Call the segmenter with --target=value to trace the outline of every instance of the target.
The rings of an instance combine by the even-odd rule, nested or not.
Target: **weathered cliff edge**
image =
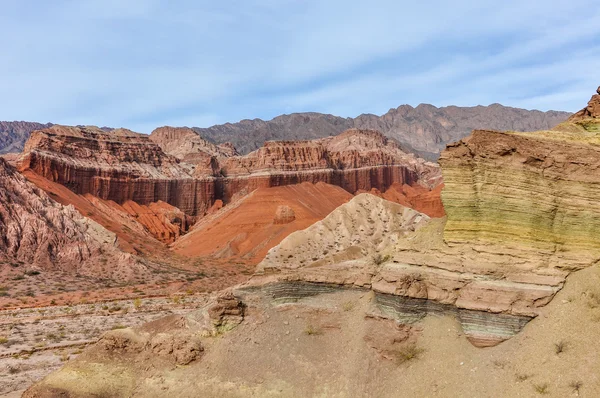
[[[116,236],[91,219],[84,217],[71,206],[64,206],[51,199],[45,192],[29,182],[2,159],[0,159],[0,235],[0,263],[33,271],[43,269],[76,271],[81,274],[90,276],[95,274],[101,266],[106,276],[111,276],[113,272],[133,273],[138,272],[143,268],[130,254],[123,253],[116,248]]]
[[[441,160],[445,179],[444,202],[448,204],[447,219],[433,219],[412,210],[371,195],[359,195],[310,227],[291,234],[269,252],[251,281],[224,294],[212,296],[210,303],[182,319],[170,318],[139,328],[113,331],[62,369],[26,391],[25,397],[113,395],[120,396],[198,395],[317,396],[392,396],[400,391],[412,396],[443,395],[483,396],[493,391],[500,396],[528,396],[543,389],[559,396],[599,391],[597,336],[599,267],[588,267],[599,261],[597,218],[589,209],[597,209],[597,170],[600,142],[594,131],[597,121],[586,116],[586,123],[570,121],[555,131],[524,133],[477,131],[469,138],[448,147]],[[514,336],[500,346],[481,350],[464,343],[464,334],[477,346],[490,346]],[[552,301],[571,271],[586,268],[570,276],[565,289]],[[522,333],[517,334],[530,317],[540,314]],[[462,329],[444,316],[448,314],[457,317]],[[557,351],[558,342],[568,350]],[[218,334],[223,338],[200,337]]]
[[[122,129],[106,132],[94,127],[76,127],[54,126],[47,129],[36,131],[32,133],[19,160],[20,171],[30,170],[54,182],[58,182],[78,194],[91,194],[102,199],[112,200],[120,204],[130,200],[143,205],[161,201],[168,203],[192,216],[209,208],[214,198],[214,183],[194,179],[174,157],[166,155],[159,146],[150,141],[146,136]]]
[[[496,333],[506,325],[518,331],[526,322],[523,317],[535,317],[562,287],[569,273],[600,262],[600,139],[594,129],[598,120],[588,116],[583,124],[576,120],[567,121],[585,128],[577,129],[560,127],[556,130],[529,133],[474,131],[471,136],[447,147],[440,159],[445,186],[441,196],[448,219],[429,220],[406,209],[400,210],[376,201],[381,199],[358,196],[323,220],[307,229],[290,235],[269,252],[258,268],[257,275],[251,283],[298,282],[322,283],[369,288],[380,294],[431,300],[460,309],[500,315],[491,321],[485,315],[469,338],[477,345],[492,345],[507,338],[511,333]],[[393,219],[408,212],[411,221]]]
[[[338,136],[314,141],[288,142],[269,142],[262,148],[246,156],[235,156],[235,149],[226,145],[216,146],[204,140],[189,129],[162,128],[149,137],[121,129],[107,133],[95,127],[74,127],[54,126],[32,133],[19,160],[20,170],[30,170],[51,181],[58,182],[78,194],[89,194],[121,204],[130,201],[143,205],[161,201],[176,207],[189,216],[202,216],[218,199],[227,203],[260,187],[282,186],[304,182],[323,182],[339,186],[352,193],[375,188],[384,191],[394,183],[423,186],[431,189],[440,182],[441,177],[438,166],[405,153],[394,143],[375,131],[350,130]]]

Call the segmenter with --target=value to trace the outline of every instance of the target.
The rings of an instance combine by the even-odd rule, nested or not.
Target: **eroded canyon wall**
[[[378,293],[430,300],[464,309],[529,317],[536,316],[561,288],[570,272],[596,264],[600,257],[600,141],[596,129],[600,122],[599,115],[593,112],[596,94],[586,109],[553,130],[524,133],[476,130],[469,137],[447,147],[440,160],[445,185],[442,195],[447,219],[425,219],[412,216],[417,222],[389,222],[406,210],[381,203],[381,199],[361,195],[339,208],[322,221],[305,230],[290,235],[269,252],[258,268],[257,284],[269,280],[340,284],[370,288]]]
[[[116,235],[89,218],[83,216],[71,206],[65,206],[56,202],[41,189],[29,182],[12,167],[0,158],[0,238],[0,264],[10,264],[16,269],[33,270],[45,269],[64,271],[76,271],[84,275],[96,275],[101,264],[105,275],[109,276],[114,272],[132,272],[141,270],[140,264],[131,256],[118,250],[116,243]]]
[[[600,125],[600,87],[586,107],[552,130],[524,133],[477,130],[469,137],[449,146],[440,158],[446,189],[441,193],[448,218],[444,232],[445,241],[450,245],[469,243],[482,246],[500,246],[508,250],[529,251],[537,267],[540,261],[550,267],[573,268],[584,266],[600,258],[600,140],[597,133]]]
[[[89,194],[121,204],[130,201],[143,205],[161,201],[176,207],[191,216],[203,216],[217,199],[227,203],[256,189],[310,182],[323,182],[339,186],[351,193],[361,190],[378,189],[384,191],[393,184],[420,185],[429,189],[439,184],[441,177],[438,167],[403,151],[393,142],[378,132],[369,130],[350,130],[337,136],[313,141],[287,142],[270,142],[258,150],[245,156],[239,156],[233,147],[226,145],[214,145],[204,140],[189,129],[160,128],[150,137],[122,129],[106,132],[94,127],[76,127],[54,126],[32,133],[19,160],[20,169],[32,171],[51,181],[60,183],[78,194]]]

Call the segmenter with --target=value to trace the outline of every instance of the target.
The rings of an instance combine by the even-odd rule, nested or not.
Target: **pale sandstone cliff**
[[[326,219],[307,230],[292,234],[277,247],[271,250],[259,267],[259,273],[280,280],[341,284],[366,287],[380,293],[432,300],[464,309],[535,317],[563,286],[565,278],[572,271],[587,267],[600,261],[600,190],[600,141],[593,129],[595,113],[590,113],[581,132],[570,129],[529,133],[474,131],[470,137],[449,146],[440,159],[445,185],[442,196],[448,219],[431,220],[411,234],[401,233],[402,223],[395,223],[393,228],[384,222],[400,210],[379,210],[371,198],[358,196],[352,202],[339,208]],[[369,256],[381,255],[381,265],[376,267]],[[378,234],[378,228],[388,228],[389,235]],[[361,208],[372,212],[363,214]]]

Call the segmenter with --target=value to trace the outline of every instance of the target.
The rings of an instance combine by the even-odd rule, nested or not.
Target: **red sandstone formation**
[[[97,264],[102,258],[105,264],[109,258],[111,264],[118,265],[127,263],[133,265],[134,261],[127,255],[122,254],[114,247],[116,236],[91,219],[84,217],[71,206],[64,206],[51,199],[45,192],[29,182],[3,160],[0,158],[0,236],[0,257],[1,261],[46,269],[75,270],[87,275],[89,270],[86,265],[90,263]]]
[[[232,147],[212,145],[188,129],[160,128],[150,137],[121,129],[108,132],[96,128],[54,126],[32,133],[20,158],[20,169],[32,171],[49,180],[64,185],[77,194],[89,194],[122,205],[129,201],[145,206],[161,201],[177,208],[189,216],[204,216],[218,199],[228,204],[259,188],[297,184],[304,182],[323,182],[341,187],[351,193],[375,188],[385,192],[394,183],[432,188],[441,182],[439,167],[402,151],[399,146],[375,130],[349,130],[337,136],[311,141],[287,142],[269,142],[258,150],[245,156],[229,156],[235,153]],[[159,238],[168,241],[175,237],[168,232],[164,237],[158,233]]]
[[[266,187],[295,184],[303,182],[323,182],[341,187],[351,193],[376,188],[384,191],[395,182],[403,184],[420,185],[431,188],[442,182],[438,166],[403,152],[395,143],[376,131],[351,129],[337,136],[311,141],[281,141],[267,142],[262,148],[245,156],[231,157],[220,160],[221,170],[226,178],[219,180],[220,185],[217,190],[221,192],[225,201],[236,199],[236,195],[248,193],[260,187]]]
[[[155,254],[161,250],[162,246],[158,240],[152,236],[152,232],[140,222],[149,218],[149,214],[147,214],[140,220],[113,201],[103,200],[90,194],[78,195],[59,183],[50,181],[31,171],[26,171],[22,174],[32,183],[43,190],[54,200],[66,206],[71,205],[81,214],[98,223],[116,235],[116,244],[120,250],[136,254],[150,253]],[[150,213],[147,206],[137,205],[142,209],[146,209],[146,213]],[[164,230],[172,230],[173,226],[165,225]],[[153,232],[161,232],[160,228]]]
[[[193,179],[186,169],[173,157],[164,153],[158,145],[149,140],[147,136],[122,129],[106,132],[94,127],[76,127],[54,126],[47,129],[33,132],[26,144],[20,160],[20,171],[30,170],[52,181],[60,183],[78,194],[91,194],[102,199],[112,200],[120,204],[130,200],[143,205],[148,205],[153,202],[161,201],[171,204],[189,215],[203,214],[214,202],[214,182],[207,180]]]
[[[294,221],[296,217],[295,216],[294,210],[290,207],[286,205],[281,205],[276,209],[274,220],[273,219],[274,224],[287,224]]]
[[[132,201],[126,201],[123,205],[119,205],[112,201],[110,202],[115,208],[132,216],[147,229],[149,233],[159,240],[166,243],[172,243],[181,235],[185,234],[194,222],[194,218],[187,215],[177,208],[161,201],[152,203],[148,205],[140,205]]]
[[[581,110],[569,118],[569,121],[574,122],[592,118],[595,119],[600,118],[600,87],[597,88],[597,94],[593,95],[588,104],[585,108]]]
[[[419,185],[410,186],[406,184],[393,183],[388,190],[383,193],[376,189],[373,189],[367,192],[385,199],[414,209],[431,217],[436,218],[446,216],[441,198],[441,192],[444,185],[441,184],[430,190]]]
[[[226,258],[230,261],[236,260],[251,264],[256,264],[263,259],[268,250],[276,245],[292,232],[303,229],[322,219],[339,206],[351,199],[352,195],[338,187],[322,183],[313,184],[303,183],[296,185],[258,189],[246,197],[200,220],[188,234],[177,240],[173,246],[175,252],[184,256],[197,257]]]

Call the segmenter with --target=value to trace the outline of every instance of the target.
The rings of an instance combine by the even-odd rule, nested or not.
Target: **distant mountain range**
[[[26,141],[32,131],[45,128],[51,127],[52,123],[43,124],[32,122],[18,121],[12,122],[0,121],[0,154],[17,152],[21,152]]]
[[[350,128],[375,129],[396,140],[404,149],[434,161],[446,144],[460,139],[466,136],[474,129],[486,129],[524,131],[532,131],[550,128],[567,119],[572,113],[557,111],[545,112],[508,107],[498,104],[493,104],[488,106],[462,107],[451,106],[438,108],[428,104],[422,104],[416,107],[405,105],[390,110],[382,116],[364,114],[354,118],[345,118],[327,114],[309,112],[278,116],[269,121],[256,119],[218,125],[207,128],[192,128],[201,136],[217,144],[232,142],[241,154],[245,154],[261,147],[266,140],[300,140],[320,138],[338,134]],[[28,122],[0,122],[0,153],[20,152],[31,131],[48,127],[53,125]],[[112,130],[104,126],[102,130]]]
[[[523,131],[532,131],[551,128],[567,119],[572,113],[557,111],[545,112],[508,107],[498,104],[486,106],[464,107],[451,106],[438,108],[428,104],[422,104],[416,107],[405,105],[390,110],[382,116],[364,114],[354,118],[343,118],[328,114],[312,113],[298,113],[279,116],[269,121],[258,119],[241,121],[237,123],[228,123],[207,128],[193,128],[201,135],[217,144],[231,141],[240,153],[247,153],[260,147],[267,140],[289,140],[314,139],[337,134],[351,128],[374,129],[399,142],[401,146],[430,160],[435,160],[447,143],[456,141],[468,135],[474,129],[485,129]]]

